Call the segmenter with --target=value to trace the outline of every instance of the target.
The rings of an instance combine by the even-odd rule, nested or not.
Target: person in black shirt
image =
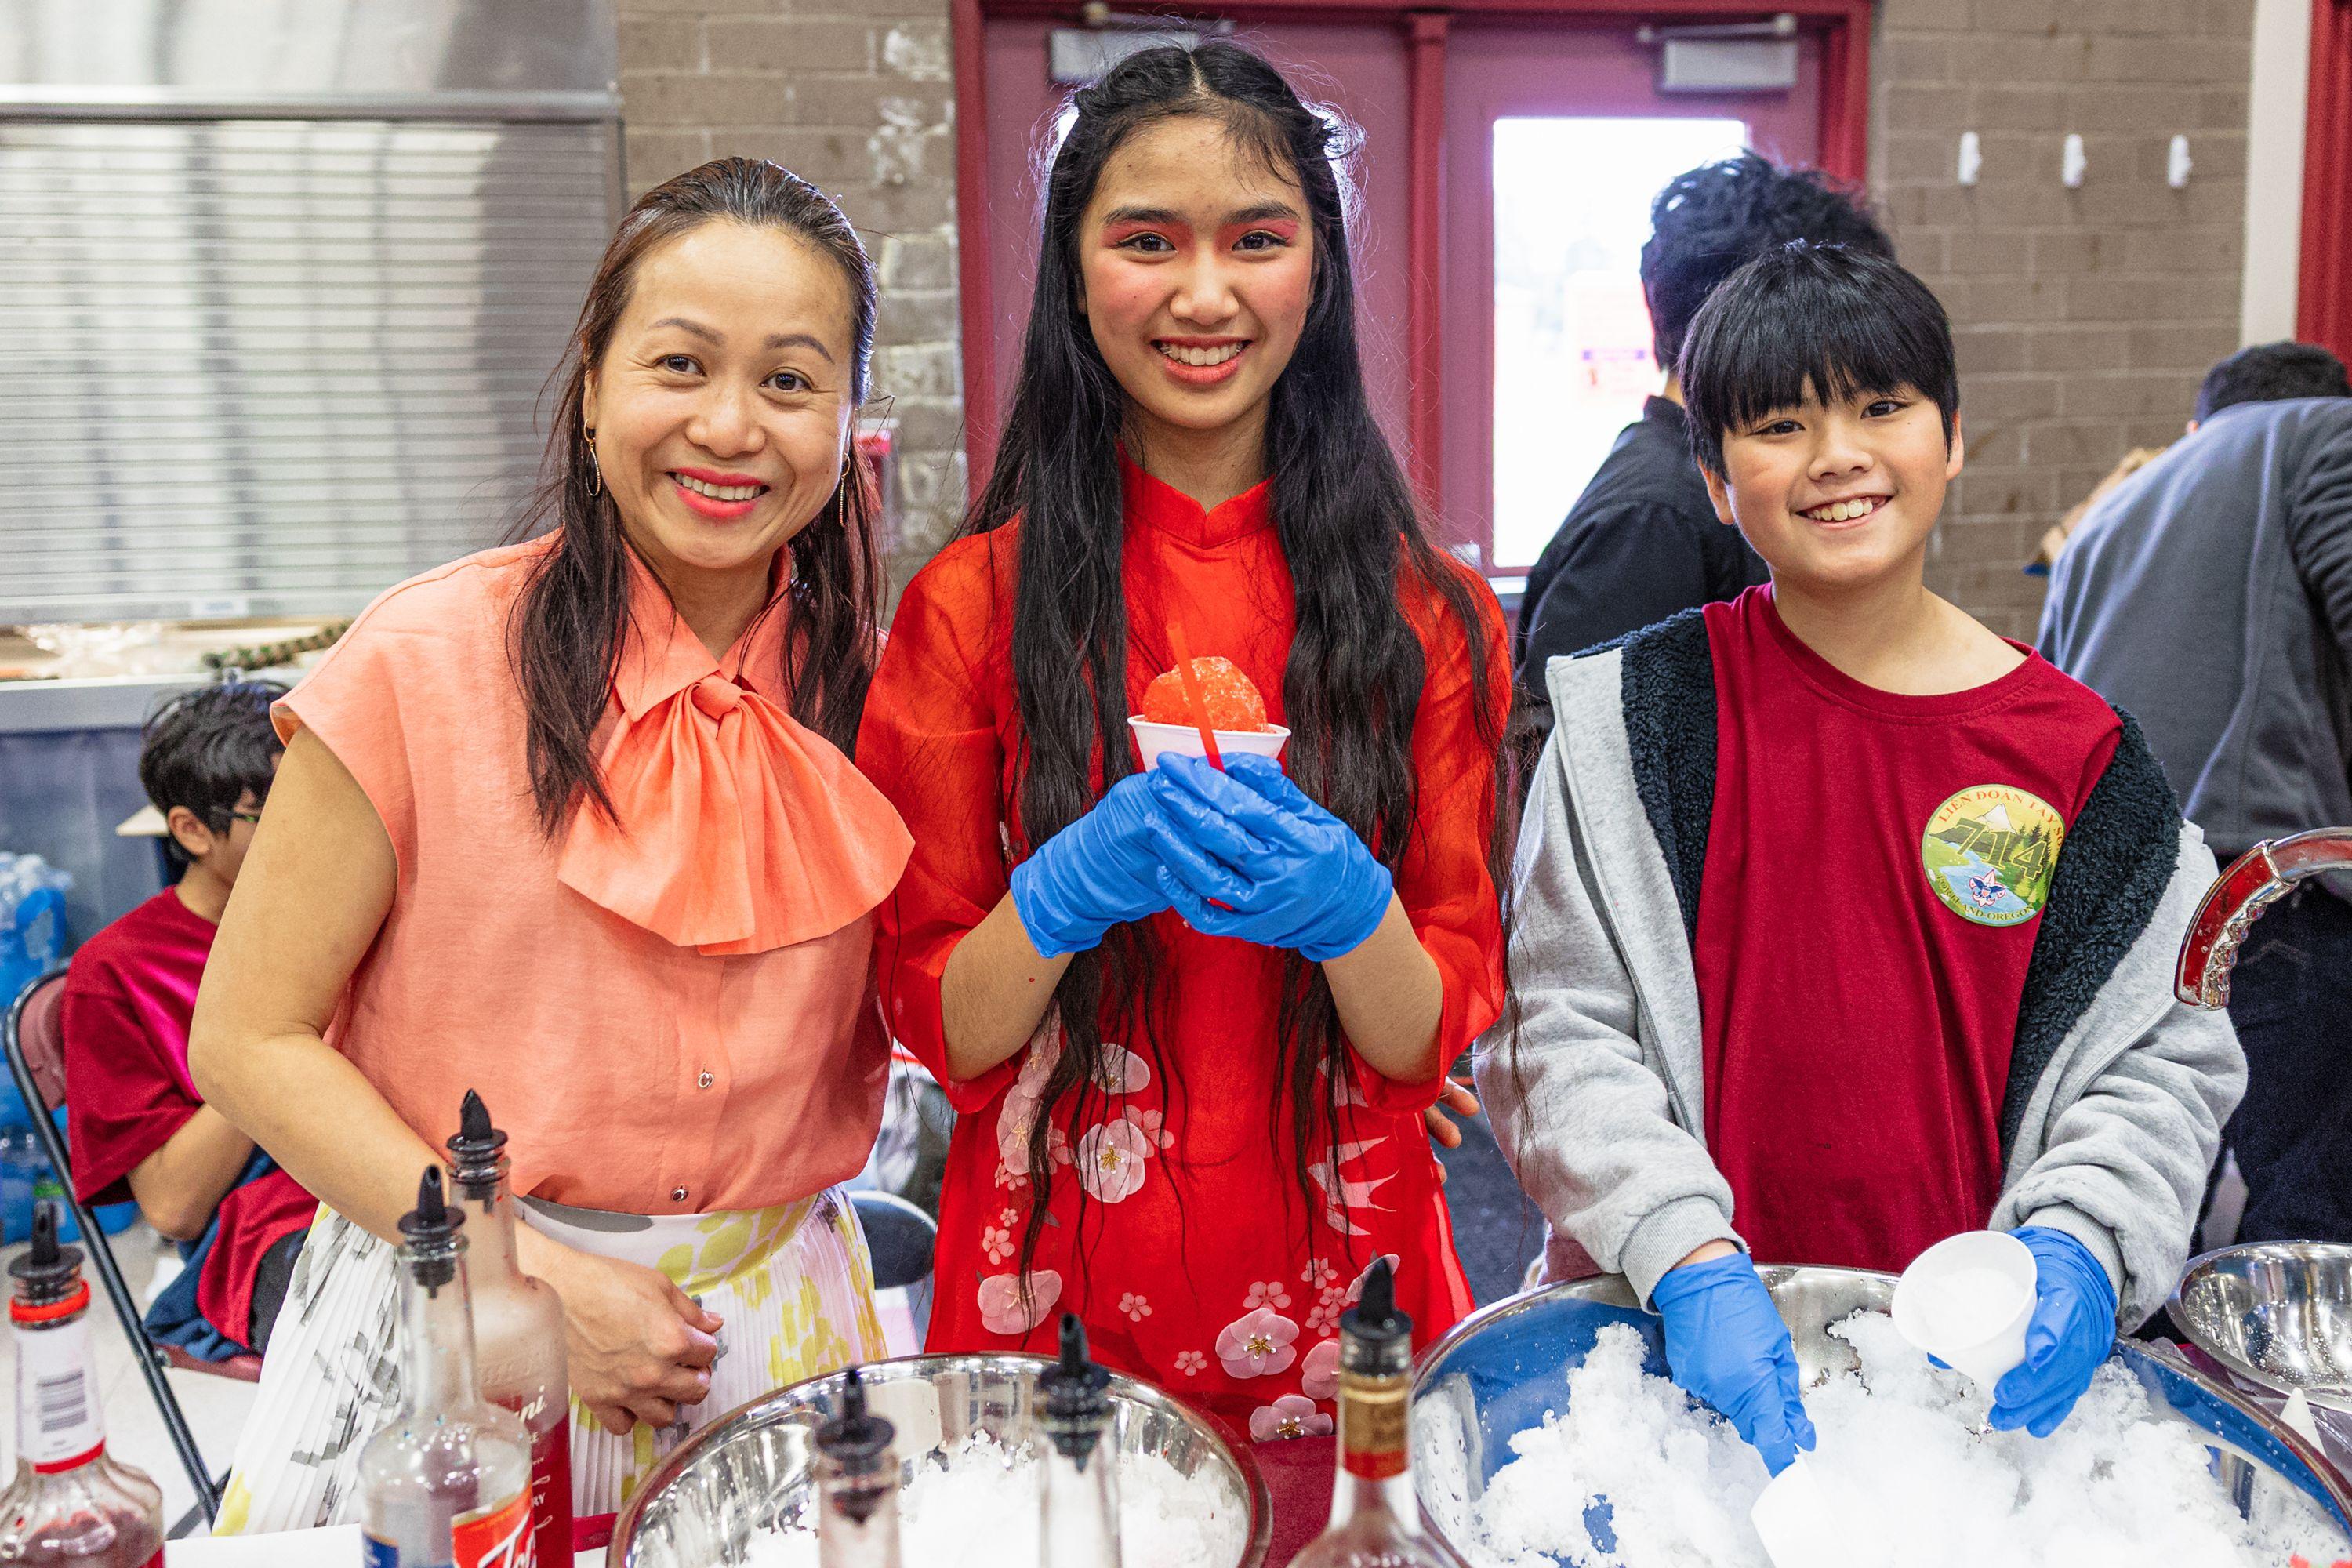
[[[1643,418],[1625,428],[1528,575],[1516,637],[1515,674],[1539,699],[1547,659],[1584,649],[1705,603],[1730,598],[1768,579],[1765,566],[1736,529],[1718,521],[1693,458],[1674,367],[1690,321],[1717,286],[1755,255],[1795,239],[1832,243],[1890,258],[1895,248],[1857,193],[1812,170],[1787,170],[1751,152],[1692,170],[1674,179],[1653,202],[1653,234],[1642,251],[1641,274],[1653,323],[1656,361],[1668,371],[1664,391],[1645,403]]]

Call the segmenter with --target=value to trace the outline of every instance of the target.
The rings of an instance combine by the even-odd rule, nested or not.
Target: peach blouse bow
[[[869,912],[892,891],[911,854],[912,839],[890,804],[839,750],[750,685],[725,677],[672,614],[670,647],[654,649],[652,679],[615,679],[621,710],[601,758],[604,781],[615,810],[612,819],[587,804],[575,813],[560,850],[558,879],[600,906],[677,945],[711,955],[756,953],[831,934]],[[679,681],[681,660],[709,672]]]

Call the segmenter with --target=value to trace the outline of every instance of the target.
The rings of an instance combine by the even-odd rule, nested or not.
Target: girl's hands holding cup
[[[1233,755],[1223,773],[1198,759],[1164,752],[1146,779],[1158,809],[1150,825],[1160,867],[1156,880],[1168,903],[1198,931],[1297,950],[1314,963],[1339,957],[1363,943],[1380,925],[1392,899],[1392,878],[1352,829],[1302,793],[1272,758]]]

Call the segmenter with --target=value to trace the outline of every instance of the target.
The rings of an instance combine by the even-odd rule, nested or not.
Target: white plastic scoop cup
[[[2037,1271],[2032,1252],[2011,1234],[1979,1230],[1951,1237],[1923,1252],[1905,1271],[1895,1291],[1891,1317],[1908,1342],[1973,1379],[1990,1400],[2000,1377],[2023,1361],[2026,1332],[2035,1306]]]
[[[1836,1568],[1845,1560],[1836,1521],[1819,1479],[1801,1454],[1760,1491],[1751,1510],[1751,1521],[1774,1568]]]

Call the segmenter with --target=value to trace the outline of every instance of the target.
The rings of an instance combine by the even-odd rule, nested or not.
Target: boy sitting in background
[[[158,1296],[144,1320],[152,1337],[213,1362],[264,1349],[317,1202],[196,1093],[187,1068],[187,1031],[203,970],[281,752],[268,712],[285,688],[267,681],[199,687],[168,702],[145,725],[139,775],[151,801],[164,816],[182,879],[95,934],[72,958],[62,1005],[71,1155],[76,1190],[89,1204],[134,1200],[155,1230],[182,1244],[184,1270]]]
[[[1926,549],[1963,451],[1949,326],[1932,293],[1890,259],[1801,242],[1759,257],[1717,289],[1696,320],[1679,362],[1695,447],[1716,509],[1768,562],[1772,582],[1548,668],[1557,724],[1535,779],[1519,842],[1511,962],[1524,1016],[1479,1043],[1478,1082],[1520,1181],[1549,1217],[1548,1277],[1616,1270],[1661,1314],[1675,1378],[1730,1418],[1777,1473],[1811,1442],[1789,1335],[1749,1259],[1899,1270],[1942,1237],[1987,1226],[2018,1233],[2040,1271],[2025,1362],[1999,1382],[1991,1423],[2046,1436],[2066,1417],[2113,1342],[2164,1302],[2181,1268],[2221,1123],[2243,1089],[2244,1066],[2226,1018],[2173,1000],[2173,956],[2216,867],[2130,718],[1924,587]]]

